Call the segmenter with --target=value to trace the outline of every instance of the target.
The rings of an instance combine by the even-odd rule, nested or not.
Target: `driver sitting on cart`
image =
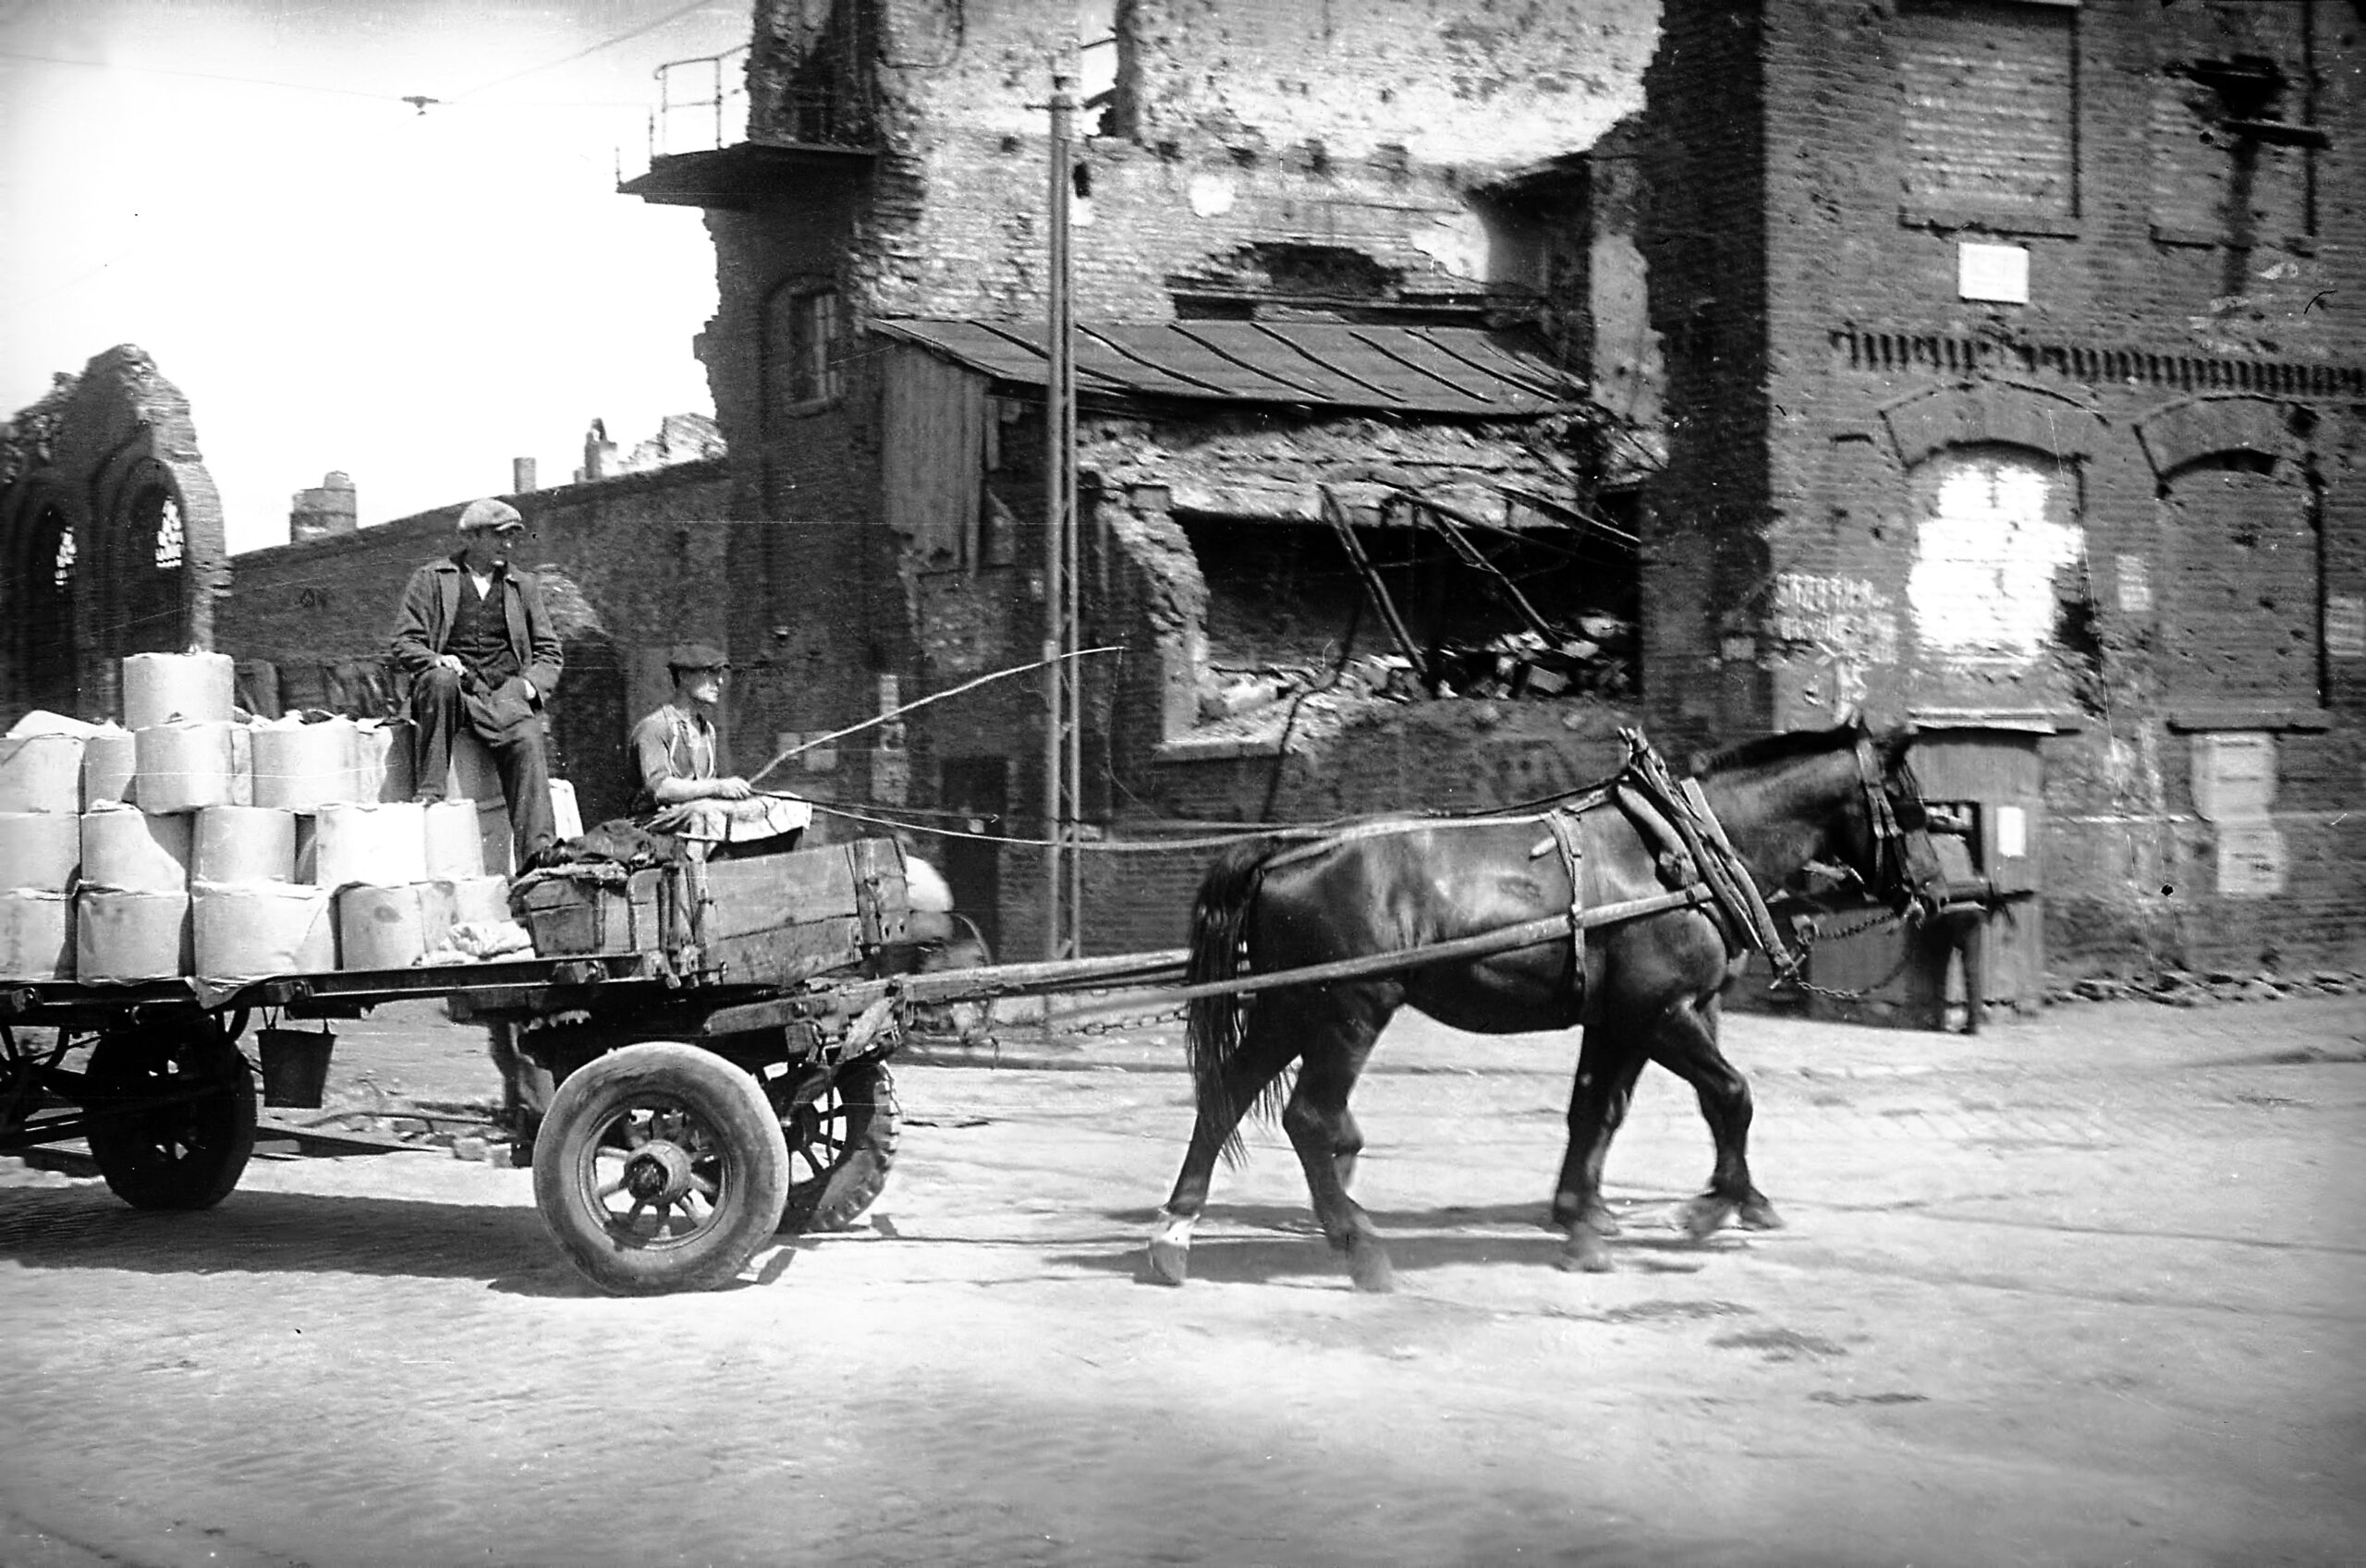
[[[779,793],[758,791],[743,777],[719,775],[718,738],[713,718],[730,666],[725,652],[707,643],[685,643],[669,650],[668,664],[673,685],[673,699],[636,723],[628,745],[637,786],[633,816],[647,830],[677,837],[692,858],[702,859],[744,845],[757,853],[793,849],[811,818],[810,804]]]

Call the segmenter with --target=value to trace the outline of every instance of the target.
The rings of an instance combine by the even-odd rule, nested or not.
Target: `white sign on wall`
[[[2263,816],[2272,808],[2277,791],[2277,758],[2274,736],[2259,732],[2197,733],[2191,739],[2191,786],[2197,814],[2205,820],[2219,822]]]
[[[2325,602],[2325,645],[2328,655],[2336,658],[2366,658],[2366,596],[2336,593],[2328,595]]]
[[[2029,251],[2024,247],[1969,241],[1958,242],[1958,294],[1964,299],[2020,304],[2029,303]]]
[[[2281,893],[2287,883],[2287,846],[2279,831],[2264,819],[2220,824],[2217,852],[2218,890],[2223,896],[2264,897]]]
[[[2138,614],[2150,613],[2153,606],[2148,563],[2141,555],[2124,553],[2116,556],[2116,573],[2118,589],[2119,610],[2124,614]]]

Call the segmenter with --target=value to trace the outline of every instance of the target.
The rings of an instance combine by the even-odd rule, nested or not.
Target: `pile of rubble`
[[[1529,630],[1503,634],[1476,648],[1443,650],[1439,658],[1440,695],[1486,699],[1586,695],[1613,699],[1628,697],[1635,692],[1636,642],[1634,623],[1615,617],[1590,615],[1580,617],[1575,631],[1550,638]]]
[[[1586,615],[1571,629],[1551,638],[1528,630],[1502,634],[1477,645],[1446,645],[1434,655],[1437,698],[1506,699],[1589,696],[1617,699],[1635,693],[1636,639],[1633,622],[1611,616]],[[1198,698],[1202,723],[1224,722],[1313,691],[1342,699],[1379,698],[1412,702],[1431,696],[1412,658],[1402,653],[1365,654],[1335,670],[1300,667],[1211,668]]]
[[[2219,1003],[2282,1001],[2287,998],[2366,992],[2366,971],[2321,969],[2304,975],[2265,971],[2246,974],[2222,969],[2198,972],[2173,968],[2137,978],[2087,977],[2049,990],[2044,999],[2050,1003],[2097,1001],[2148,1000],[2168,1005],[2195,1006]]]

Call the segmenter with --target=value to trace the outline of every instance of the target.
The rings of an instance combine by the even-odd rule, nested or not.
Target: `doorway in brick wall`
[[[990,954],[1000,954],[1002,947],[999,927],[1001,845],[996,840],[1006,833],[1009,761],[999,755],[947,758],[943,764],[940,806],[954,816],[949,834],[940,842],[942,868],[954,895],[956,908],[976,925]]]

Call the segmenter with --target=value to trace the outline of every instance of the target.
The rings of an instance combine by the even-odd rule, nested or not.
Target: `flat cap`
[[[495,499],[487,498],[472,501],[457,517],[457,530],[464,533],[495,530],[523,529],[523,517],[514,506]]]
[[[722,650],[706,643],[680,643],[669,650],[667,663],[669,670],[729,670],[730,664],[727,656]]]

